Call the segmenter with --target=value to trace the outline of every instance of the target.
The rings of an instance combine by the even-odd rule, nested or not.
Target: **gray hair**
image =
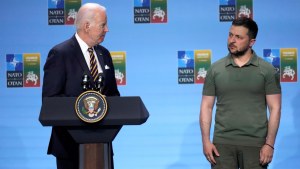
[[[103,6],[99,4],[95,3],[87,3],[83,5],[82,5],[78,11],[78,12],[76,16],[75,22],[76,30],[79,31],[81,30],[86,22],[88,22],[92,23],[95,16],[95,11],[97,10],[101,10],[106,11],[106,8]]]

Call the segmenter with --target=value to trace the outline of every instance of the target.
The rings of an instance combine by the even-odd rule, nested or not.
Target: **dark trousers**
[[[261,147],[242,146],[238,145],[233,145],[215,144],[216,147],[220,155],[219,157],[215,157],[217,164],[212,166],[212,169],[263,169],[267,169],[267,165],[263,166],[261,165],[259,160],[260,156],[260,151]]]

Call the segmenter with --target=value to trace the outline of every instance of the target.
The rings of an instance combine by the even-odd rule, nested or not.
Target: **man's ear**
[[[84,26],[85,33],[86,32],[88,32],[90,28],[90,23],[88,22],[86,22]]]
[[[250,42],[250,44],[249,45],[251,49],[253,45],[254,45],[256,41],[256,39],[251,39]]]

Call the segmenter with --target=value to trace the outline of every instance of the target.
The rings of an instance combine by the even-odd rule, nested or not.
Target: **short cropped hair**
[[[256,39],[256,37],[258,33],[258,27],[255,21],[250,18],[245,17],[242,17],[238,18],[234,20],[233,19],[232,25],[235,26],[242,26],[248,29],[249,31],[248,30],[248,35],[250,38],[251,39]]]

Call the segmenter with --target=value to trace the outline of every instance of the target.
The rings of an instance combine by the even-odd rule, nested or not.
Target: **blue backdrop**
[[[201,84],[180,85],[177,81],[178,69],[177,51],[188,50],[210,49],[212,53],[212,62],[214,62],[227,54],[226,44],[230,22],[219,22],[219,0],[208,1],[202,0],[168,0],[168,23],[162,24],[134,24],[133,15],[134,0],[113,1],[109,0],[83,0],[83,3],[90,2],[98,2],[107,7],[109,30],[103,45],[111,51],[126,51],[127,59],[127,86],[118,86],[122,96],[141,96],[151,115],[147,122],[140,126],[124,126],[114,141],[114,157],[116,169],[189,169],[210,168],[202,153],[201,136],[198,121],[202,88]],[[55,169],[55,157],[46,155],[50,132],[50,127],[42,127],[38,120],[41,103],[41,88],[6,88],[6,54],[41,53],[41,67],[43,67],[49,50],[56,44],[71,37],[76,29],[72,26],[48,26],[48,0],[9,0],[1,2],[0,19],[0,101],[1,105],[0,118],[0,169]],[[253,2],[254,18],[259,26],[258,38],[254,48],[258,55],[263,56],[263,49],[272,48],[300,48],[300,17],[299,13],[300,1],[296,0],[281,1],[277,0],[257,1]],[[300,87],[298,82],[294,83],[282,83],[283,96],[282,117],[275,147],[275,155],[269,169],[300,168],[300,125],[299,121],[300,97]],[[41,78],[44,73],[41,68]]]

